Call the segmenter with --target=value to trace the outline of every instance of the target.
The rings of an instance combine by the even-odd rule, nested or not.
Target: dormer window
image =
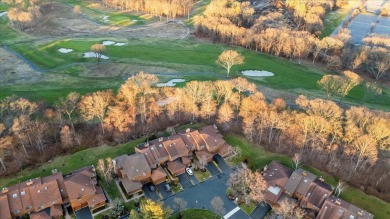
[[[18,196],[16,193],[12,195],[13,198],[17,198]]]
[[[21,194],[23,196],[26,194],[25,191],[22,191]]]

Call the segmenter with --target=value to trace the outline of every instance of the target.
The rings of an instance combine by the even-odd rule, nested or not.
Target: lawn
[[[70,5],[76,5],[80,6],[82,15],[100,24],[104,25],[108,25],[120,27],[124,27],[132,25],[139,25],[146,24],[144,23],[152,18],[150,16],[142,15],[141,16],[130,13],[123,11],[118,12],[118,11],[110,9],[111,8],[106,8],[95,2],[91,1],[64,0],[59,0]],[[106,20],[102,18],[108,16]]]
[[[127,153],[134,153],[134,147],[144,141],[144,137],[140,139],[136,140],[128,143],[115,146],[101,146],[93,148],[86,149],[75,153],[70,155],[61,156],[57,157],[41,166],[37,167],[33,167],[26,169],[20,171],[17,175],[12,177],[2,178],[0,182],[0,188],[28,180],[29,179],[50,175],[52,169],[56,169],[61,172],[65,174],[69,173],[73,170],[75,170],[85,166],[94,165],[96,166],[99,159],[110,157],[113,158],[120,155]]]
[[[246,57],[243,65],[233,67],[231,77],[241,76],[240,71],[251,69],[258,69],[270,71],[275,73],[274,77],[261,78],[249,77],[251,81],[257,84],[300,94],[305,94],[312,97],[325,97],[325,93],[319,90],[317,82],[325,72],[311,67],[300,65],[283,59],[237,47],[230,47],[221,45],[188,41],[179,41],[148,39],[90,38],[85,39],[68,39],[56,41],[41,45],[34,45],[30,43],[21,43],[8,46],[18,52],[40,68],[45,69],[49,72],[70,71],[72,76],[77,77],[77,71],[66,68],[75,68],[86,63],[95,63],[96,59],[82,57],[83,53],[89,51],[91,46],[96,43],[100,43],[104,40],[112,40],[118,42],[126,42],[125,46],[108,46],[105,53],[110,59],[103,62],[124,63],[141,66],[153,66],[173,69],[186,80],[213,80],[225,78],[225,70],[216,65],[215,61],[220,53],[225,49],[236,49]],[[96,87],[92,84],[100,84],[99,80],[103,80],[103,83],[112,82],[106,87],[117,88],[124,78],[118,77],[111,78],[82,78],[83,84],[90,83],[87,90],[98,90],[102,87]],[[389,99],[390,89],[384,88],[383,94],[378,98],[368,98],[366,106],[390,110],[390,103]],[[344,101],[359,106],[363,97],[363,86],[358,86],[352,90],[349,96]],[[15,87],[0,88],[0,98],[7,94],[33,90],[37,91],[35,84],[30,85],[24,85],[22,89]],[[87,86],[70,86],[63,85],[64,89],[77,91],[81,88],[81,94]],[[57,51],[60,47],[74,49],[72,53],[64,54]],[[43,85],[43,90],[49,90]],[[58,90],[62,85],[57,85]],[[39,98],[46,99],[43,95]],[[50,96],[50,92],[44,92]],[[164,77],[163,73],[159,76]],[[66,83],[66,80],[61,82]]]
[[[248,162],[248,166],[253,169],[258,169],[262,168],[272,160],[277,160],[286,166],[291,167],[291,160],[288,156],[272,153],[267,151],[263,148],[255,145],[249,142],[242,136],[234,134],[229,134],[224,137],[227,142],[233,146],[241,148],[242,152],[241,157],[236,157],[236,162],[244,161],[244,160]],[[376,197],[365,194],[364,192],[360,190],[355,188],[349,187],[342,193],[340,197],[345,200],[375,215],[375,219],[385,219],[390,218],[390,203],[381,200]],[[319,176],[323,176],[326,182],[334,186],[337,184],[337,179],[334,177],[326,173],[316,169],[312,167],[306,167],[305,165],[304,169],[313,173]]]
[[[194,171],[194,174],[196,178],[197,178],[199,182],[204,182],[202,181],[209,179],[207,178],[211,177],[211,175],[207,169],[205,169],[207,170],[203,172],[199,170],[198,171]]]
[[[339,9],[335,11],[333,11],[331,12],[326,15],[324,23],[324,27],[321,36],[320,34],[320,38],[323,38],[330,35],[335,29],[342,21],[348,14],[349,10],[347,9]]]
[[[183,216],[181,219],[213,219],[217,218],[217,215],[212,212],[207,210],[197,209],[187,209],[182,212]],[[175,219],[179,218],[177,213],[176,215],[172,215],[169,219]]]
[[[256,207],[256,205],[252,202],[248,205],[247,205],[244,203],[243,203],[239,205],[242,210],[248,215],[249,215],[253,212]]]

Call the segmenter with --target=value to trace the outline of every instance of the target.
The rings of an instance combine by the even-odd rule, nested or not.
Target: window
[[[23,196],[26,194],[25,191],[22,191],[21,194]]]
[[[18,196],[16,193],[12,195],[13,198],[17,198]]]
[[[20,213],[20,210],[16,210],[12,213],[16,214]]]
[[[344,211],[341,209],[339,209],[338,212],[339,215],[342,215]]]

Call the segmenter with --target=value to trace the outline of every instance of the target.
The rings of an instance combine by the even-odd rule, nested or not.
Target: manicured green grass
[[[323,31],[322,32],[320,36],[320,38],[323,38],[330,35],[334,30],[348,14],[349,10],[347,9],[338,9],[338,10],[328,13],[325,18]]]
[[[237,50],[245,56],[245,64],[232,67],[231,77],[241,76],[240,72],[243,70],[265,70],[275,73],[275,76],[263,78],[249,77],[251,81],[259,85],[263,85],[277,89],[290,91],[300,94],[302,93],[312,97],[325,97],[325,93],[319,90],[317,83],[325,72],[323,72],[313,67],[309,67],[291,62],[281,58],[277,58],[238,47],[231,47],[207,43],[199,43],[191,41],[178,41],[147,39],[126,39],[104,38],[89,38],[87,39],[68,39],[57,41],[42,45],[31,45],[31,43],[23,43],[10,45],[10,47],[21,54],[39,67],[53,71],[59,69],[65,69],[79,63],[92,63],[97,61],[93,58],[83,58],[83,53],[89,51],[91,46],[96,43],[100,43],[104,40],[113,40],[117,42],[126,42],[125,46],[106,46],[106,50],[105,54],[111,58],[107,62],[118,62],[138,65],[142,65],[162,67],[174,69],[180,72],[186,80],[213,80],[224,78],[226,73],[224,69],[216,65],[215,61],[221,52],[226,49],[233,49]],[[384,88],[384,92],[379,99],[370,98],[365,105],[382,109],[390,109],[390,88]],[[350,95],[345,98],[344,102],[360,105],[363,97],[363,88],[360,86],[351,91]],[[73,49],[74,51],[67,54],[63,54],[57,51],[60,47]],[[116,79],[123,83],[123,78]],[[184,83],[179,85],[184,87]],[[93,89],[94,85],[89,88]]]
[[[218,217],[217,215],[212,212],[207,210],[197,209],[187,209],[182,212],[183,216],[182,219],[214,219]],[[169,219],[175,219],[179,218],[177,213],[176,215],[172,215]]]
[[[211,0],[199,0],[199,1],[195,3],[195,7],[192,12],[189,20],[185,20],[185,24],[190,25],[188,26],[193,26],[194,24],[193,17],[202,14],[206,9],[206,7],[210,4]]]
[[[291,167],[291,160],[288,156],[272,153],[265,150],[261,147],[255,145],[249,142],[242,136],[234,134],[227,134],[224,138],[230,145],[238,147],[242,150],[242,154],[240,158],[236,156],[236,162],[243,161],[247,161],[250,168],[253,169],[258,169],[263,168],[267,164],[273,160],[277,160],[286,166]],[[385,219],[390,218],[390,204],[376,197],[365,194],[364,192],[358,189],[350,187],[343,192],[340,197],[345,200],[375,215],[375,219]],[[313,173],[319,176],[323,176],[326,182],[336,187],[338,180],[334,177],[313,167],[309,167],[305,166],[304,169]]]
[[[132,25],[139,25],[143,24],[150,19],[148,16],[140,16],[130,13],[123,11],[118,12],[118,11],[103,7],[103,6],[95,2],[84,1],[70,0],[59,0],[71,5],[76,5],[80,6],[81,10],[81,14],[98,23],[104,25],[108,25],[120,27],[124,27]],[[108,20],[103,20],[103,16],[108,16]]]
[[[256,207],[256,205],[252,202],[248,205],[247,205],[244,203],[240,204],[239,206],[246,214],[250,215]]]
[[[6,178],[2,178],[0,182],[0,188],[11,185],[28,180],[33,178],[50,175],[52,169],[56,169],[61,172],[65,174],[69,173],[74,170],[78,169],[85,166],[94,165],[96,166],[99,159],[110,157],[113,158],[120,155],[127,153],[134,153],[134,147],[145,140],[142,138],[128,143],[115,146],[101,146],[93,148],[86,149],[75,153],[70,155],[60,156],[55,158],[50,162],[45,163],[44,165],[37,167],[33,167],[26,169],[22,170],[15,176]]]
[[[211,177],[211,175],[207,169],[205,169],[207,170],[203,172],[199,170],[198,171],[194,171],[194,174],[196,178],[197,178],[199,182],[202,182],[206,180],[210,177]]]

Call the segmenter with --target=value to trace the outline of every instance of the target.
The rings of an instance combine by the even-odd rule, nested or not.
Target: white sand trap
[[[106,46],[108,45],[112,45],[116,43],[113,41],[105,40],[107,41],[103,41],[102,44]]]
[[[169,86],[167,87],[172,87],[176,85],[176,83],[185,82],[185,79],[173,79],[171,80],[166,83],[160,83],[155,86],[160,87],[165,87]]]
[[[274,73],[266,71],[252,70],[245,70],[247,71],[242,71],[241,73],[246,76],[268,77],[273,76],[274,76]]]
[[[97,54],[93,52],[88,52],[84,53],[83,57],[86,58],[96,58],[97,56]],[[103,55],[99,58],[104,59],[109,59],[109,57],[104,55]]]
[[[121,46],[125,45],[125,43],[115,43],[114,46]]]
[[[59,52],[64,53],[68,53],[73,51],[73,49],[59,48],[61,49],[58,49]]]
[[[0,17],[8,14],[8,12],[0,12]]]

